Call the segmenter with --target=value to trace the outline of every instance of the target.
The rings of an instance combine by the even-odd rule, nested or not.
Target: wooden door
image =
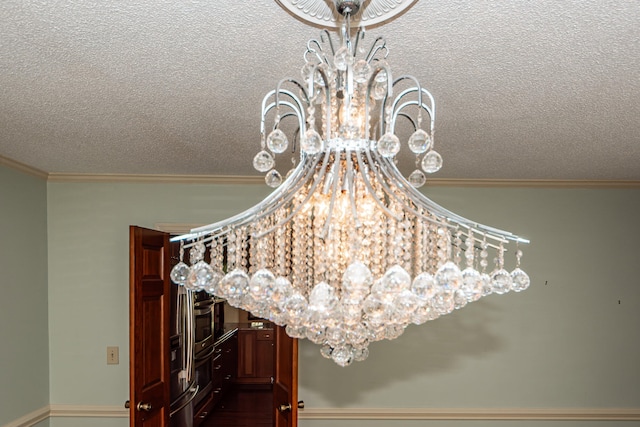
[[[274,427],[297,427],[298,409],[298,341],[288,336],[283,327],[275,327],[275,352],[273,396]]]
[[[162,232],[131,226],[130,231],[130,407],[130,427],[169,427],[170,399],[169,378],[170,372],[169,353],[170,303],[170,262],[169,235]]]

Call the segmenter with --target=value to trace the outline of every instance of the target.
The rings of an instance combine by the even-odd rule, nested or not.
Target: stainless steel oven
[[[194,295],[194,319],[195,327],[194,336],[195,340],[194,351],[194,362],[195,382],[198,388],[198,391],[194,400],[194,413],[198,411],[200,405],[209,394],[212,388],[213,374],[214,336],[213,337],[214,325],[213,309],[214,303],[213,297],[204,292],[199,292]]]
[[[215,349],[212,345],[207,351],[203,352],[196,356],[194,365],[195,371],[195,379],[198,389],[194,402],[195,412],[199,409],[200,404],[210,392],[213,386],[213,354]]]
[[[205,350],[213,345],[213,332],[214,328],[213,307],[214,301],[210,296],[202,297],[203,291],[196,294],[194,305],[195,339],[195,354],[197,359],[198,354],[204,352]]]

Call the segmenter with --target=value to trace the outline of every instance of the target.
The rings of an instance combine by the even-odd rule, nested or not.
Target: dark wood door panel
[[[170,398],[169,383],[169,336],[170,318],[169,241],[169,234],[132,226],[130,230],[130,400],[130,426],[135,427],[168,427]]]
[[[274,348],[275,352],[273,400],[274,427],[297,427],[298,411],[298,341],[288,336],[283,327],[276,327],[274,331],[275,335],[275,343]]]

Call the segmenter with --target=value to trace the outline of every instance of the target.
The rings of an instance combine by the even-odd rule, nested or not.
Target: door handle
[[[127,399],[124,405],[125,408],[129,409],[130,407],[130,401],[128,400]]]
[[[286,403],[288,404],[281,404],[278,408],[279,411],[282,412],[282,413],[291,411],[292,407],[291,403]]]
[[[286,403],[288,404],[281,404],[278,408],[279,411],[285,413],[283,412],[288,412],[292,410],[292,406],[291,403]],[[304,401],[303,400],[299,400],[297,404],[297,408],[302,409],[304,409],[305,405]]]
[[[136,409],[139,411],[141,411],[150,412],[152,409],[152,405],[149,403],[140,402],[136,405]]]

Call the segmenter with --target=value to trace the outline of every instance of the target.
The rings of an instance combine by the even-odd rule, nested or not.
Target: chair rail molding
[[[50,412],[50,408],[48,405],[27,414],[9,423],[2,426],[3,427],[29,427],[47,419],[48,419]]]
[[[640,420],[640,408],[548,408],[544,409],[532,408],[451,408],[447,409],[439,408],[306,408],[299,412],[299,419],[332,420],[457,420],[461,421],[486,420],[545,420],[568,421],[590,420],[597,421],[625,421]]]

